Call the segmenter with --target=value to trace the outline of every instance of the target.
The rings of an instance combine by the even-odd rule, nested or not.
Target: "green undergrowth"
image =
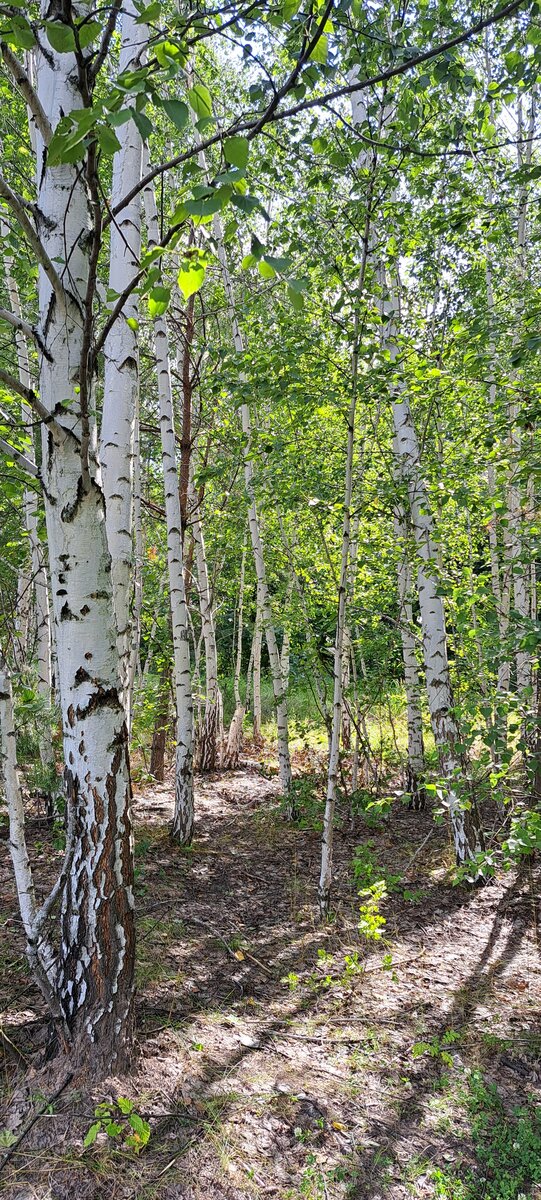
[[[469,1126],[459,1136],[468,1142],[467,1158],[451,1167],[434,1166],[427,1171],[425,1164],[422,1174],[430,1179],[434,1200],[537,1200],[541,1183],[541,1104],[532,1097],[510,1108],[495,1085],[487,1081],[480,1071],[475,1071],[457,1090],[457,1098],[461,1104]],[[412,1194],[416,1195],[414,1181]]]

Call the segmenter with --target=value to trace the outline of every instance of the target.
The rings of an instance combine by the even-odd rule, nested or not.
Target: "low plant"
[[[94,1144],[99,1134],[103,1132],[107,1138],[124,1148],[128,1148],[137,1153],[148,1143],[150,1136],[150,1127],[148,1123],[135,1109],[133,1102],[127,1098],[119,1096],[115,1101],[98,1103],[94,1111],[95,1120],[89,1128],[83,1142],[84,1148],[88,1148]]]
[[[383,930],[387,921],[380,911],[380,905],[387,897],[387,887],[385,881],[379,880],[369,887],[361,890],[359,894],[362,901],[359,911],[359,932],[367,941],[377,941],[381,939]]]

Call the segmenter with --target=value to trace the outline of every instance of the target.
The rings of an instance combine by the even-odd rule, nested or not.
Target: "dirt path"
[[[136,890],[139,927],[136,1066],[130,1079],[113,1080],[95,1101],[119,1094],[132,1097],[153,1132],[139,1159],[98,1147],[83,1153],[81,1140],[93,1117],[89,1097],[58,1104],[56,1113],[38,1123],[32,1145],[14,1159],[5,1195],[44,1200],[126,1198],[132,1200],[229,1200],[270,1195],[282,1200],[394,1200],[455,1195],[438,1190],[437,1171],[468,1169],[475,1159],[466,1100],[472,1071],[497,1084],[508,1107],[541,1094],[541,972],[536,935],[536,887],[530,872],[475,891],[452,887],[447,878],[445,831],[433,829],[430,815],[407,814],[400,806],[378,829],[344,827],[338,835],[334,922],[323,930],[314,919],[319,833],[286,825],[280,815],[277,781],[263,778],[254,761],[243,770],[199,782],[197,835],[190,850],[172,849],[166,834],[172,803],[170,784],[136,795]],[[380,941],[366,941],[358,933],[359,900],[349,864],[358,845],[366,883],[373,868],[393,889],[381,909],[387,921]],[[39,1043],[41,1009],[29,985],[21,1019],[14,1014],[22,1004],[4,997],[4,1029],[25,1054]],[[408,878],[396,881],[425,839]],[[6,1068],[6,1090],[13,1086],[13,1073]],[[3,937],[14,927],[10,916]]]

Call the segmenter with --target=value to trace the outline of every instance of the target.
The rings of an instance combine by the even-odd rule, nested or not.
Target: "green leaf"
[[[130,318],[126,318],[126,323],[130,329],[136,332],[139,327],[139,323],[137,319],[132,317],[128,317]]]
[[[156,285],[151,290],[148,297],[148,305],[151,318],[162,316],[166,311],[170,302],[171,292],[171,288],[161,285]]]
[[[115,112],[110,112],[107,116],[107,123],[114,128],[122,126],[132,119],[132,113],[130,109],[121,109]]]
[[[169,68],[172,64],[176,67],[179,62],[185,62],[185,56],[178,45],[168,40],[158,43],[154,47],[154,52],[160,65],[165,68]]]
[[[249,269],[254,266],[255,266],[258,260],[256,258],[253,253],[248,253],[242,260],[241,265],[242,269]]]
[[[212,116],[212,102],[210,93],[206,86],[202,84],[198,84],[188,91],[187,96],[190,105],[192,109],[199,118],[207,118]]]
[[[100,124],[96,128],[97,139],[102,153],[106,155],[114,155],[117,151],[121,149],[121,145],[113,130],[106,125]]]
[[[133,1102],[129,1099],[125,1097],[119,1096],[116,1102],[120,1111],[124,1115],[129,1115],[133,1110]]]
[[[108,1121],[104,1123],[104,1128],[107,1135],[108,1136],[113,1138],[118,1136],[122,1131],[122,1127],[119,1123],[112,1121]]]
[[[189,119],[189,111],[188,107],[183,101],[177,100],[164,100],[162,103],[163,108],[169,118],[178,130],[182,131]]]
[[[301,4],[301,0],[283,0],[280,9],[282,19],[286,22],[290,21],[295,16],[299,9]]]
[[[300,277],[296,278],[290,278],[288,281],[288,285],[290,289],[298,293],[305,291],[309,285],[309,279],[306,277]]]
[[[328,51],[328,37],[322,33],[310,55],[310,60],[321,64],[325,65],[327,61]]]
[[[72,163],[84,158],[86,150],[86,138],[89,131],[82,123],[74,129],[71,116],[66,116],[60,120],[49,144],[47,155],[48,166],[53,167],[63,163]]]
[[[93,1144],[96,1140],[97,1136],[101,1129],[102,1125],[102,1121],[97,1121],[91,1125],[84,1139],[83,1144],[84,1148],[87,1148]]]
[[[258,198],[253,196],[234,193],[231,197],[231,201],[240,209],[250,215],[256,209],[260,208],[260,203]]]
[[[204,198],[188,200],[184,203],[184,208],[186,215],[202,218],[213,214],[221,210],[225,201],[218,191],[209,196]]]
[[[134,108],[130,109],[130,114],[143,140],[146,141],[152,132],[154,127],[148,117],[143,112],[139,112]]]
[[[304,305],[303,295],[296,291],[290,286],[288,286],[287,291],[288,298],[294,310],[298,312],[303,310]]]
[[[276,257],[269,255],[264,256],[266,262],[273,267],[276,272],[283,273],[289,270],[291,266],[291,260],[286,257]]]
[[[223,146],[225,157],[228,162],[243,171],[248,163],[249,147],[249,143],[246,137],[235,136],[225,139]]]
[[[156,20],[160,17],[162,10],[162,5],[160,0],[155,0],[142,10],[136,20],[136,24],[142,24]]]
[[[265,279],[272,279],[276,277],[276,273],[273,267],[264,259],[258,263],[258,270],[261,276]]]
[[[203,283],[206,272],[206,268],[204,264],[196,260],[188,260],[181,267],[178,276],[178,285],[186,300],[200,289]]]
[[[2,38],[10,45],[17,49],[31,49],[37,44],[32,30],[25,18],[15,15],[11,20],[10,27],[2,29]]]
[[[92,21],[88,21],[77,27],[78,37],[81,49],[85,49],[100,35],[102,27],[99,21],[93,20]]]
[[[71,26],[62,23],[58,21],[45,21],[45,28],[48,40],[53,49],[59,53],[63,53],[74,52],[76,47],[74,32]]]

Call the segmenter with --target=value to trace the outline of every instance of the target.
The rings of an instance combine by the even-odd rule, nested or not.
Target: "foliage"
[[[541,1180],[541,1111],[534,1101],[507,1111],[496,1087],[486,1082],[480,1072],[474,1072],[470,1078],[465,1099],[467,1110],[471,1118],[471,1131],[476,1160],[475,1171],[468,1170],[460,1176],[439,1168],[430,1173],[435,1187],[434,1195],[442,1200],[476,1200],[481,1195],[487,1200],[527,1200]]]
[[[106,1134],[106,1138],[116,1143],[118,1138],[121,1147],[129,1149],[138,1154],[148,1142],[150,1137],[150,1127],[148,1123],[136,1110],[132,1101],[127,1098],[119,1096],[115,1101],[98,1103],[94,1113],[96,1119],[89,1128],[85,1136],[83,1144],[86,1149],[94,1144],[100,1133]]]
[[[380,912],[380,904],[387,899],[387,887],[384,881],[380,880],[369,887],[360,891],[359,895],[362,901],[359,910],[359,933],[368,941],[379,941],[382,937],[384,928],[386,924],[386,920]]]

